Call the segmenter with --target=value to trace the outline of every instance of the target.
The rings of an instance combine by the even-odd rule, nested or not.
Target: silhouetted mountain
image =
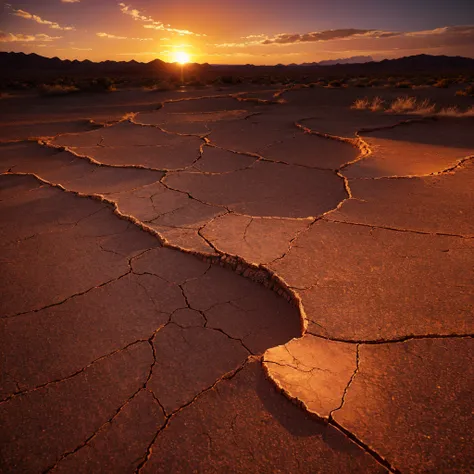
[[[353,75],[367,75],[465,74],[474,75],[474,59],[461,57],[419,55],[375,62],[368,56],[363,56],[299,65],[279,65],[274,66],[187,64],[184,70],[188,78],[194,77],[206,80],[227,76],[239,77],[282,76],[295,80],[301,78],[308,80],[318,77],[333,77]],[[48,58],[35,54],[14,53],[0,52],[0,77],[3,81],[20,80],[48,80],[55,77],[66,76],[75,78],[94,77],[108,77],[164,79],[180,74],[181,68],[177,63],[167,63],[159,59],[146,63],[141,63],[134,60],[128,61],[108,61],[98,62],[71,60],[62,60],[56,57]]]
[[[340,64],[358,64],[370,62],[373,62],[374,60],[372,56],[353,56],[353,57],[337,59],[335,60],[325,60],[318,62],[308,63],[304,63],[300,66],[328,66]]]
[[[46,78],[54,77],[59,75],[75,77],[96,76],[117,76],[132,77],[136,76],[157,77],[178,71],[179,67],[175,64],[156,59],[148,63],[140,63],[134,60],[128,61],[112,61],[94,62],[87,60],[62,60],[56,57],[48,58],[35,54],[15,53],[0,52],[0,77],[9,79]],[[192,64],[188,64],[186,69],[193,70],[203,66]]]

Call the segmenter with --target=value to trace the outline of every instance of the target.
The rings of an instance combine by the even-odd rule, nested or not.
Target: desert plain
[[[474,305],[474,117],[355,110],[352,106],[361,95],[395,101],[400,90],[362,91],[353,89],[240,86],[158,92],[137,90],[55,97],[20,96],[0,98],[1,325],[0,471],[7,473],[143,473],[206,472],[273,473],[470,472],[474,470],[472,413]],[[473,106],[474,99],[453,96],[452,91],[424,89],[415,94],[441,106]]]

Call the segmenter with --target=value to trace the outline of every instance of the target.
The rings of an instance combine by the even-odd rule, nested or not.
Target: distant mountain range
[[[325,60],[318,62],[304,63],[299,66],[330,66],[340,64],[358,64],[370,62],[373,62],[374,60],[372,56],[353,56],[353,57],[337,59],[333,60]]]
[[[252,65],[228,65],[186,64],[185,71],[187,77],[199,77],[206,79],[227,75],[249,77],[268,75],[283,75],[292,79],[304,75],[309,77],[351,75],[363,75],[462,74],[474,75],[474,59],[461,57],[419,55],[375,62],[371,56],[362,56],[297,65],[256,66]],[[14,80],[44,80],[60,76],[81,77],[95,77],[166,78],[180,73],[180,66],[174,63],[167,63],[158,59],[145,63],[134,61],[109,61],[99,62],[71,60],[62,60],[56,57],[48,58],[35,54],[0,52],[0,79],[9,81]]]

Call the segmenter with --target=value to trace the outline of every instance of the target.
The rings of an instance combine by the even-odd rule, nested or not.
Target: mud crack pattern
[[[333,104],[325,95],[334,91],[299,89],[164,97],[160,104],[143,92],[125,104],[84,108],[85,117],[57,118],[65,106],[51,107],[56,120],[32,119],[27,127],[6,126],[0,144],[1,326],[2,379],[0,388],[1,472],[467,472],[473,466],[471,401],[473,356],[474,169],[472,119],[421,120],[349,110],[351,99],[344,90]]]

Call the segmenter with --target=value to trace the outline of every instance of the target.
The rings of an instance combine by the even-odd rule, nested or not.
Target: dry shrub
[[[145,90],[152,92],[161,92],[174,90],[178,87],[177,86],[176,84],[171,82],[162,81],[147,87],[142,88]]]
[[[368,98],[365,98],[361,99],[357,99],[351,107],[352,109],[361,110],[365,110],[369,108],[370,104],[370,103]]]
[[[371,101],[367,98],[357,99],[351,107],[352,109],[359,110],[369,110],[373,112],[376,112],[384,110],[384,100],[380,97],[376,97]]]
[[[435,83],[434,82],[433,87],[440,88],[448,88],[452,81],[451,81],[448,79],[444,78],[439,80]]]
[[[420,103],[417,103],[416,108],[412,111],[410,113],[418,115],[430,115],[434,114],[436,108],[437,107],[428,100],[426,99]]]
[[[414,110],[416,106],[416,97],[410,97],[406,96],[404,97],[397,97],[392,103],[389,108],[387,112],[394,113],[405,113]]]
[[[456,91],[456,95],[459,96],[474,96],[474,85],[469,85],[464,89]]]
[[[384,110],[384,100],[380,97],[376,96],[372,101],[372,102],[369,107],[372,112],[376,112]]]
[[[397,83],[395,87],[400,88],[407,88],[411,89],[413,86],[411,82],[407,81],[401,81]]]
[[[474,106],[472,106],[466,110],[464,111],[460,111],[457,106],[452,106],[450,107],[444,108],[438,112],[439,117],[440,116],[449,117],[474,117]]]
[[[338,80],[331,80],[326,87],[329,88],[338,88],[345,87],[345,85],[342,81]]]
[[[78,92],[80,90],[76,86],[58,85],[53,85],[43,84],[38,87],[39,93],[44,96],[61,96],[70,94]]]
[[[431,115],[435,113],[436,106],[429,101],[430,100],[425,100],[419,103],[415,97],[410,97],[406,96],[404,97],[399,97],[394,100],[387,111],[388,113],[403,114],[427,115]]]

